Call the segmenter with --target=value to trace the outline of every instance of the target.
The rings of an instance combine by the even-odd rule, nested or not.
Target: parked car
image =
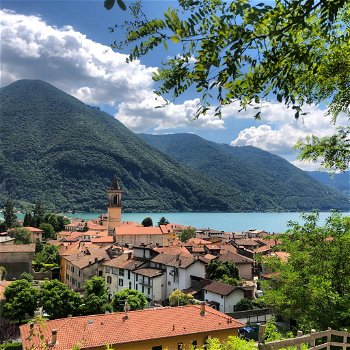
[[[250,325],[240,328],[238,332],[240,338],[247,340],[251,340],[258,341],[259,329],[260,324],[253,324],[255,325]]]

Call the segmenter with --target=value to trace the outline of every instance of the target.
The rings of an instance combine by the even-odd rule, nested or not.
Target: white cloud
[[[114,52],[106,46],[100,44],[89,39],[83,34],[76,31],[70,26],[59,28],[48,25],[43,19],[37,16],[26,16],[7,10],[1,10],[0,14],[1,36],[1,82],[3,86],[19,79],[41,79],[49,82],[89,104],[108,104],[116,107],[121,101],[137,99],[140,92],[151,89],[153,83],[152,74],[156,68],[143,66],[138,60],[129,64],[125,63],[126,55]]]
[[[194,119],[197,108],[198,110],[199,99],[189,100],[186,101],[181,104],[175,104],[171,103],[162,108],[154,108],[163,104],[162,99],[159,98],[154,94],[150,92],[143,95],[141,101],[124,102],[120,104],[116,117],[129,128],[135,131],[140,132],[148,131],[151,125],[154,131],[168,130],[186,128],[190,127],[196,129],[206,128],[213,129],[220,129],[224,128],[224,121],[215,117],[210,113],[195,120]]]

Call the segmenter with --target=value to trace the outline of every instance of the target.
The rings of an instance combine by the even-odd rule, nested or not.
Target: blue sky
[[[153,93],[154,85],[152,74],[166,57],[177,54],[178,47],[174,44],[170,46],[169,51],[159,49],[141,60],[130,64],[125,63],[125,52],[112,51],[109,47],[114,40],[119,40],[116,35],[108,32],[108,27],[121,23],[130,16],[116,7],[110,11],[104,10],[103,1],[1,1],[1,74],[0,78],[1,86],[5,86],[16,80],[25,78],[45,80],[68,93],[91,105],[99,106],[113,115],[133,131],[160,134],[182,132],[191,132],[215,142],[231,144],[235,146],[253,145],[284,157],[297,166],[310,170],[319,168],[318,164],[301,163],[296,160],[296,151],[292,150],[292,145],[300,138],[312,133],[322,136],[329,135],[335,129],[324,116],[324,111],[314,106],[307,107],[308,114],[304,120],[294,121],[294,113],[275,101],[267,101],[262,113],[262,121],[258,122],[253,119],[254,111],[237,114],[238,106],[234,104],[225,108],[221,121],[210,114],[194,121],[193,117],[199,98],[192,90],[163,109],[154,109],[159,104]],[[145,12],[149,17],[161,15],[169,6],[177,6],[177,1],[143,1]]]

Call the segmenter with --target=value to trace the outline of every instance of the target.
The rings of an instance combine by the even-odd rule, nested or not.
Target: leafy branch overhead
[[[238,100],[242,110],[251,105],[256,111],[255,118],[260,119],[263,102],[273,98],[293,109],[296,119],[304,115],[303,105],[325,101],[329,102],[329,112],[335,121],[340,112],[349,113],[350,95],[350,58],[349,31],[350,9],[348,0],[317,1],[307,0],[278,1],[272,6],[262,2],[257,4],[247,0],[228,2],[217,0],[179,0],[179,8],[169,8],[161,18],[147,19],[139,2],[129,7],[135,20],[110,28],[112,32],[120,29],[125,31],[125,39],[119,43],[115,40],[113,48],[131,46],[128,61],[139,59],[160,45],[167,49],[169,44],[178,45],[178,54],[174,57],[166,58],[162,66],[154,76],[154,80],[159,83],[157,94],[176,98],[189,89],[194,87],[201,97],[196,116],[204,114],[216,104],[215,115],[221,118],[221,108]],[[345,145],[337,145],[345,155],[339,164],[325,161],[323,165],[344,170],[349,159],[349,128],[343,128],[346,135]],[[307,153],[311,145],[307,143],[299,145],[303,150],[301,158],[314,158]],[[327,149],[320,149],[315,155],[326,158],[330,156]]]

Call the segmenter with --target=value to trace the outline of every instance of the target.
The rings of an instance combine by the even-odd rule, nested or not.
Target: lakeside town
[[[296,321],[282,316],[277,310],[270,307],[264,297],[264,289],[279,282],[280,272],[272,267],[288,262],[290,255],[284,248],[279,234],[269,233],[263,230],[250,230],[239,232],[226,232],[208,228],[196,228],[168,222],[163,216],[155,226],[150,218],[145,218],[142,223],[122,221],[122,187],[115,176],[107,192],[108,202],[107,213],[93,220],[74,219],[70,222],[54,214],[48,214],[44,223],[42,208],[24,218],[21,226],[8,229],[0,234],[0,298],[2,305],[2,313],[5,318],[20,321],[20,338],[17,326],[7,336],[20,340],[22,349],[39,348],[43,338],[47,347],[54,349],[71,349],[78,344],[80,348],[101,348],[107,343],[118,349],[187,349],[206,346],[211,338],[226,341],[229,336],[240,336],[242,341],[251,340],[251,347],[262,337],[265,325],[271,323],[276,330],[278,325],[287,331],[296,326]],[[46,319],[44,328],[40,323],[26,322],[34,317]],[[63,228],[55,233],[55,224]],[[329,236],[326,241],[332,242],[333,238]],[[11,328],[10,322],[5,326]]]

